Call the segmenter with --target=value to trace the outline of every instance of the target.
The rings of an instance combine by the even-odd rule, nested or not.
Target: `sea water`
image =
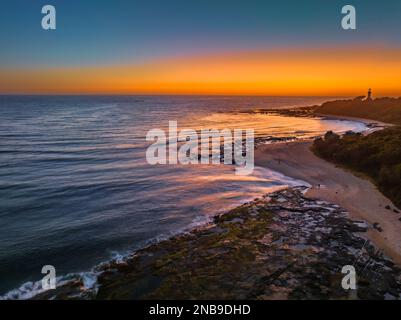
[[[54,265],[58,276],[90,270],[94,265],[145,246],[150,242],[181,232],[206,221],[215,214],[286,185],[303,184],[268,169],[256,168],[251,176],[238,176],[231,165],[175,165],[151,166],[146,161],[146,149],[150,144],[145,138],[148,131],[154,128],[166,129],[170,120],[177,121],[179,128],[254,129],[256,137],[264,136],[305,138],[317,136],[329,130],[344,132],[348,130],[362,131],[367,128],[360,122],[287,117],[275,115],[243,112],[250,110],[313,105],[329,99],[320,97],[131,96],[0,96],[0,295],[27,282],[40,280],[43,265]]]

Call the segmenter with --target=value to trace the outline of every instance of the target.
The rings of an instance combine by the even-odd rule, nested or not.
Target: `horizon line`
[[[326,95],[297,95],[299,94],[291,95],[279,95],[271,94],[273,95],[265,94],[231,94],[227,93],[217,94],[216,93],[210,94],[188,93],[190,94],[182,93],[184,94],[176,93],[178,94],[170,93],[104,93],[0,93],[0,97],[11,96],[18,96],[25,97],[29,96],[36,97],[46,96],[51,97],[58,97],[63,96],[68,97],[81,96],[85,96],[89,97],[94,96],[102,96],[106,97],[115,96],[130,97],[135,96],[152,97],[156,96],[167,97],[171,96],[192,97],[291,97],[295,98],[299,97],[322,98],[354,98],[359,96],[363,96],[363,94],[359,95],[355,94],[355,95],[344,94],[334,95],[330,94]],[[376,95],[375,98],[401,98],[401,96],[393,95]]]

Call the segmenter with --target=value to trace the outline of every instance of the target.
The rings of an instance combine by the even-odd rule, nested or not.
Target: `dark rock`
[[[373,228],[380,232],[384,231],[383,230],[380,226],[380,224],[376,222],[376,223],[373,224]]]

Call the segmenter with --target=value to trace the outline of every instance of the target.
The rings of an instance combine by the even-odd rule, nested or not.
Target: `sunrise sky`
[[[0,89],[1,94],[236,94],[277,95],[363,95],[368,87],[373,87],[376,95],[401,95],[401,1],[371,1],[367,0],[337,1],[267,1],[208,1],[204,0],[180,1],[97,1],[91,0],[51,1],[3,0],[0,15]],[[57,31],[45,31],[41,29],[41,7],[46,4],[53,4],[57,10]],[[341,7],[346,4],[353,4],[357,11],[357,31],[345,31],[341,29]]]

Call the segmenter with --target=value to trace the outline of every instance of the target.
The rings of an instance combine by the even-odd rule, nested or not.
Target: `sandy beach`
[[[395,207],[391,201],[379,192],[371,182],[315,156],[310,149],[313,141],[297,141],[299,142],[272,144],[259,147],[255,152],[255,164],[264,167],[277,171],[289,177],[305,181],[313,186],[307,193],[308,197],[332,202],[341,206],[348,211],[353,219],[364,220],[372,225],[366,234],[374,244],[397,263],[401,265],[401,226],[400,215],[392,211]],[[375,222],[379,224],[381,232],[372,226]],[[385,209],[389,205],[391,210]]]

